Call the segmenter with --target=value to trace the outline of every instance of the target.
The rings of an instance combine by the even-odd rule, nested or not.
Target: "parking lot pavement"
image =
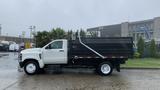
[[[92,71],[87,69],[68,69],[63,70],[63,73],[61,74],[48,73],[31,76],[26,75],[24,72],[18,72],[17,69],[18,62],[17,61],[17,54],[15,53],[9,53],[9,56],[4,56],[0,58],[0,90],[160,90],[160,70],[137,70],[131,69],[133,70],[128,69],[124,69],[119,73],[115,71],[113,73],[111,76],[103,77],[96,74]]]
[[[0,57],[4,56],[8,56],[10,54],[6,52],[0,52]]]

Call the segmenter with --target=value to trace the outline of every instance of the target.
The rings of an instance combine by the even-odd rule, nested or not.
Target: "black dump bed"
[[[88,46],[97,52],[102,55],[106,58],[128,58],[133,56],[133,41],[131,37],[109,37],[105,38],[99,37],[101,38],[81,38],[81,41]],[[69,50],[68,54],[70,58],[76,58],[74,57],[83,58],[100,58],[100,56],[99,56],[89,49],[85,47],[85,46],[80,43],[78,39],[74,40],[70,40],[69,43]]]

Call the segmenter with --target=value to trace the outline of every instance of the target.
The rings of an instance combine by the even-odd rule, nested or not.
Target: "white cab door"
[[[52,42],[45,47],[42,53],[42,58],[45,64],[66,64],[67,62],[67,40],[56,40]]]

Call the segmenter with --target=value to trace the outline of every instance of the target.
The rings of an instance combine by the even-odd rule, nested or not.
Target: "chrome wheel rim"
[[[106,64],[103,64],[101,67],[101,69],[102,73],[106,74],[110,73],[111,69],[110,65]]]
[[[34,73],[36,71],[36,67],[35,64],[31,63],[26,66],[26,71],[29,73]]]

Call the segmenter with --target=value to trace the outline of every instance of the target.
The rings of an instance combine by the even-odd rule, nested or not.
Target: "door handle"
[[[59,52],[64,52],[64,50],[59,50]]]

